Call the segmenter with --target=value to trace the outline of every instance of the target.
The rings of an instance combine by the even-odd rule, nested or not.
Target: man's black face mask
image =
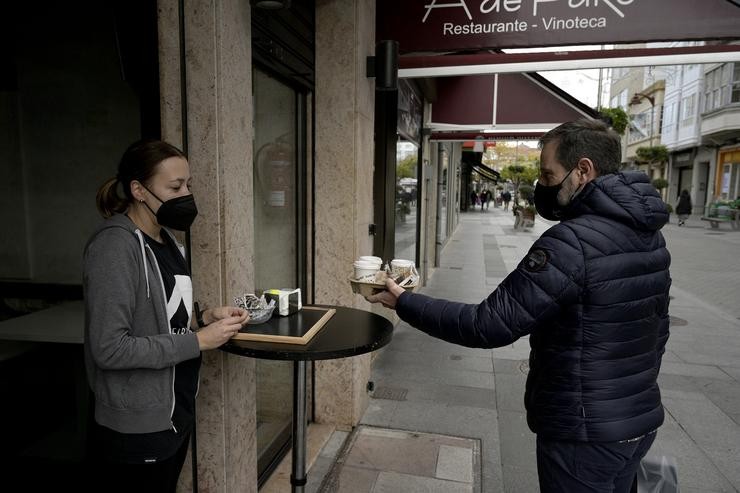
[[[581,186],[570,196],[566,205],[561,206],[558,201],[558,195],[565,181],[575,169],[575,166],[567,173],[560,183],[550,186],[543,185],[538,181],[534,191],[534,198],[535,206],[539,215],[548,220],[561,220],[564,209],[578,192]]]

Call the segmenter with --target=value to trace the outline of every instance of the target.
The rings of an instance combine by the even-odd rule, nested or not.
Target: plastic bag
[[[638,466],[637,475],[637,493],[679,493],[677,470],[675,458],[666,456],[644,457]]]

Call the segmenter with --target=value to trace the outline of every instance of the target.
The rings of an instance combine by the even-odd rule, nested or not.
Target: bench
[[[712,229],[717,229],[721,223],[729,223],[732,229],[740,229],[740,211],[736,209],[715,209],[712,211],[717,213],[715,214],[702,216],[700,219],[703,221],[708,221]]]

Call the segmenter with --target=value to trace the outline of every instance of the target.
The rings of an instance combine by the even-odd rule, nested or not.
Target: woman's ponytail
[[[119,181],[117,177],[113,177],[105,182],[98,190],[96,197],[96,204],[99,212],[104,218],[108,218],[118,213],[124,213],[128,208],[129,204],[129,200],[118,195],[118,187]]]
[[[156,174],[157,168],[162,161],[171,157],[180,157],[185,159],[184,153],[169,143],[157,140],[140,140],[130,145],[124,153],[119,163],[116,177],[107,180],[99,189],[96,196],[96,202],[98,210],[105,219],[117,214],[125,213],[134,200],[131,190],[131,181],[138,181],[144,185]],[[118,194],[118,184],[122,184],[123,197]]]

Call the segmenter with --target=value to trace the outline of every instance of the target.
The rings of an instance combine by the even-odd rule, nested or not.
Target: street
[[[339,458],[328,469],[321,491],[365,492],[376,491],[450,491],[531,493],[538,492],[534,436],[527,427],[523,403],[529,345],[526,337],[507,347],[490,350],[464,348],[434,339],[400,322],[391,343],[372,365],[375,391],[359,428],[352,434]],[[663,231],[672,257],[671,332],[659,379],[667,417],[647,458],[660,461],[662,457],[676,464],[682,493],[740,492],[740,338],[740,262],[738,258],[740,232],[725,227],[715,231],[697,219],[679,228],[674,215]],[[533,230],[513,230],[513,215],[498,208],[461,214],[460,224],[444,248],[440,265],[421,292],[429,295],[477,304],[519,263],[534,241],[552,224],[537,216]],[[443,471],[456,470],[453,476]]]

